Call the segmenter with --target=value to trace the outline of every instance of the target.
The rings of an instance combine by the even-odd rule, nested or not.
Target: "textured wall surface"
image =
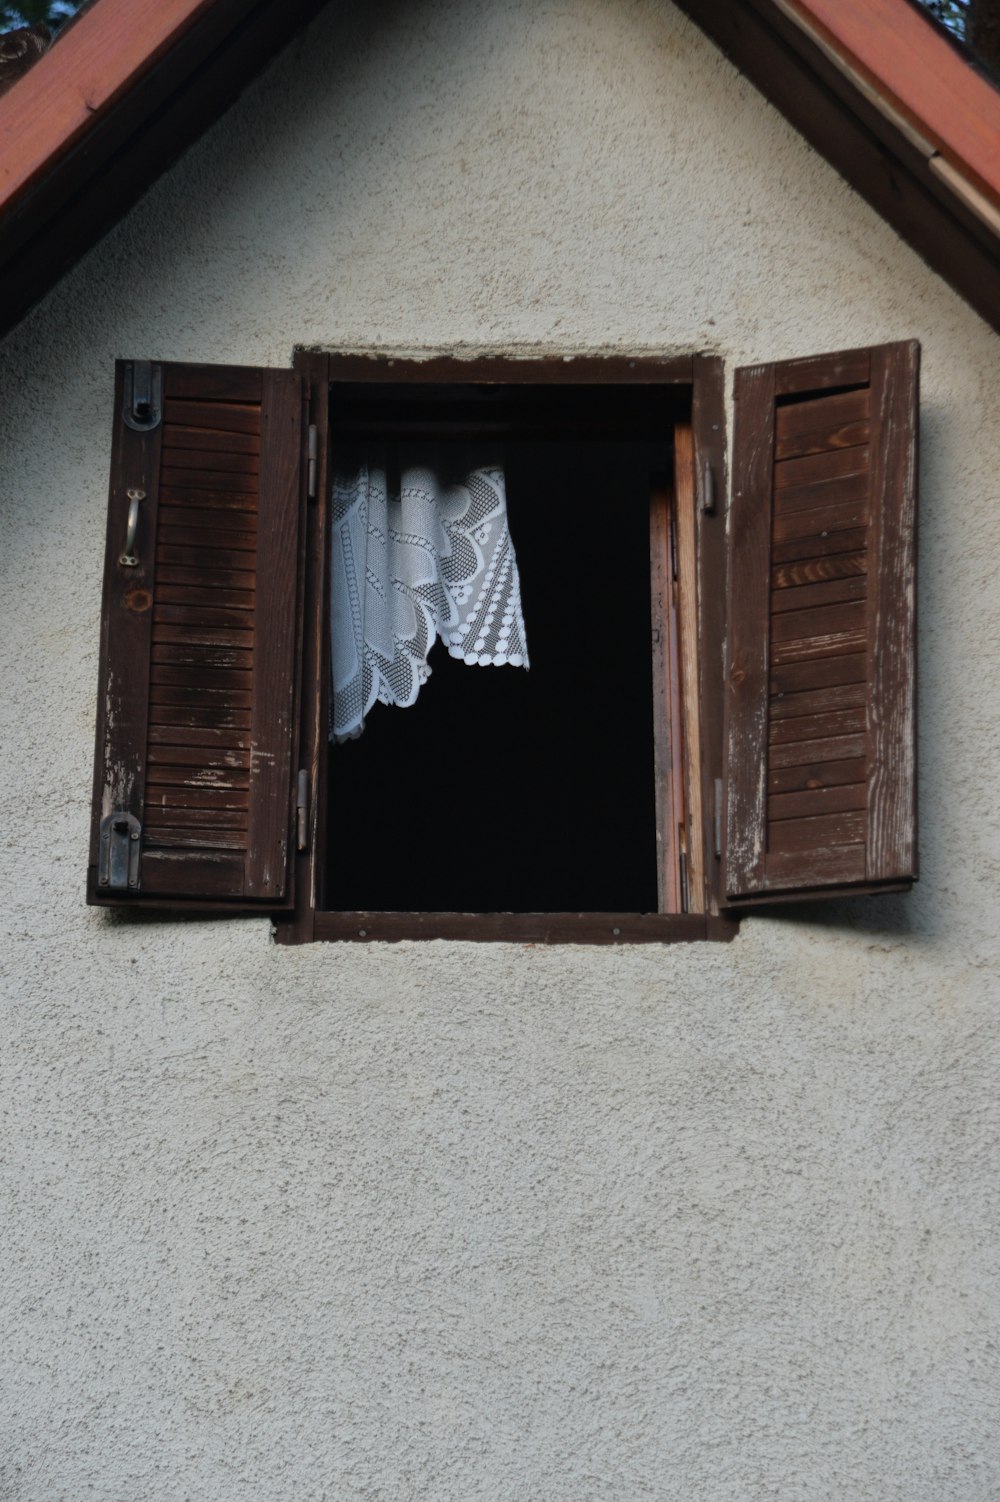
[[[313,1499],[751,1502],[766,1498],[981,1502],[998,1497],[997,988],[1000,825],[993,777],[1000,730],[1000,467],[996,338],[838,179],[665,0],[413,0],[332,8],[3,345],[0,404],[0,868],[0,1496],[7,1502],[270,1502]],[[721,351],[732,364],[915,335],[924,346],[920,713],[923,881],[914,895],[747,922],[732,945],[598,950],[443,945],[274,947],[266,921],[128,921],[83,907],[113,362],[116,356],[288,364],[294,342],[355,349]]]

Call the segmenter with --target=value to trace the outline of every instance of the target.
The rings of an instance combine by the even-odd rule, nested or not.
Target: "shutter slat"
[[[169,786],[234,790],[247,790],[249,783],[248,769],[244,770],[208,765],[203,762],[197,766],[168,766],[147,760],[147,788],[151,786],[165,787]]]
[[[779,407],[775,414],[776,458],[784,457],[780,449],[795,437],[821,431],[836,432],[846,425],[868,420],[870,409],[870,394],[867,386],[861,389],[837,394],[827,394],[812,400],[802,400]],[[828,448],[834,444],[823,444]]]
[[[851,683],[824,687],[795,693],[782,693],[772,698],[769,710],[772,726],[785,720],[813,714],[821,714],[836,709],[843,709],[864,706],[866,698],[866,687],[864,683]]]
[[[837,532],[780,543],[776,541],[772,547],[772,562],[774,566],[799,561],[823,561],[845,553],[853,553],[866,548],[867,530],[863,527]]]
[[[252,681],[252,675],[249,668],[229,668],[201,663],[180,665],[157,663],[155,656],[155,648],[150,677],[152,684],[174,685],[180,687],[198,687],[235,688],[249,691]]]
[[[266,371],[256,367],[209,365],[165,365],[164,370],[164,395],[167,400],[192,399],[210,403],[242,404],[259,410],[262,398],[262,387]]]
[[[252,629],[243,630],[223,627],[211,627],[193,626],[182,620],[178,622],[163,622],[153,627],[153,644],[171,644],[194,647],[199,645],[220,648],[230,647],[253,650],[254,633]]]
[[[249,751],[226,748],[215,751],[203,746],[179,745],[161,745],[152,742],[147,749],[147,766],[181,766],[192,765],[200,769],[210,768],[247,770],[250,764]]]
[[[121,422],[118,397],[101,673],[112,687],[120,682],[133,703],[127,718],[132,747],[124,776],[129,802],[120,804],[139,820],[142,831],[138,892],[102,894],[93,875],[90,899],[162,903],[232,902],[233,906],[288,905],[295,673],[302,401],[300,377],[291,372],[164,366],[163,422],[149,434],[138,434]],[[126,571],[118,563],[124,532],[122,489],[139,483],[144,474],[151,501],[141,503],[140,568]],[[111,696],[113,727],[99,726],[98,764],[120,766],[117,701]]]
[[[222,520],[226,513],[220,512],[217,518],[204,515],[200,518],[193,512],[194,521],[190,522],[175,510],[172,514],[173,525],[162,525],[158,533],[158,547],[221,549],[254,554],[256,547],[256,536],[253,530],[229,530]],[[253,560],[244,558],[242,567],[250,566]]]
[[[866,837],[866,812],[862,810],[832,813],[809,817],[797,817],[776,821],[770,826],[768,843],[769,853],[810,852],[819,847],[862,844]]]
[[[212,728],[236,728],[249,730],[251,726],[251,709],[231,706],[221,706],[206,700],[197,705],[160,704],[154,700],[149,705],[149,724],[159,726],[200,726]]]
[[[149,700],[150,706],[174,706],[194,707],[203,706],[221,709],[248,709],[252,707],[252,696],[250,691],[220,686],[213,681],[207,681],[194,687],[175,684],[154,683],[150,688]]]
[[[230,569],[213,569],[165,563],[159,563],[158,570],[161,585],[167,584],[236,589],[254,590],[256,582],[255,571]]]
[[[254,590],[225,588],[220,584],[214,586],[208,583],[200,586],[177,585],[164,581],[162,575],[157,597],[162,603],[175,604],[215,605],[252,611],[254,607]]]
[[[810,538],[821,544],[829,532],[840,532],[867,526],[869,518],[867,502],[860,498],[856,500],[845,500],[831,505],[825,502],[821,505],[783,514],[776,514],[774,518],[774,536],[776,543]]]
[[[174,399],[167,396],[164,402],[164,421],[179,432],[194,428],[203,431],[250,435],[259,439],[259,405],[215,404],[209,401],[204,402]]]
[[[146,802],[147,818],[159,817],[159,822],[164,822],[160,814],[163,809],[182,810],[242,811],[248,807],[248,792],[244,790],[192,787],[164,787],[154,780],[158,773],[152,772],[146,783]]]
[[[830,894],[850,889],[906,886],[916,875],[914,786],[914,553],[917,345],[905,344],[737,371],[730,574],[726,892],[730,904]]]
[[[248,492],[245,485],[234,489],[212,489],[205,486],[184,488],[172,485],[162,487],[162,501],[172,507],[188,508],[192,511],[256,513],[256,492]],[[249,515],[242,518],[230,520],[229,525],[240,525],[249,530],[255,529]],[[216,517],[209,524],[218,526],[228,524]],[[177,517],[177,525],[186,525],[187,518]]]
[[[768,820],[776,822],[789,819],[809,818],[842,811],[864,809],[867,801],[866,783],[858,782],[852,784],[773,795],[768,798]]]
[[[155,664],[172,664],[235,669],[247,672],[253,664],[249,649],[176,644],[158,641],[154,632],[151,660]]]
[[[829,448],[801,458],[789,458],[775,464],[774,475],[775,490],[779,492],[788,488],[817,485],[867,473],[869,462],[869,447],[866,441],[861,445],[845,449]]]
[[[775,587],[772,580],[771,608],[773,614],[863,599],[868,588],[864,574],[846,574],[829,581],[823,581],[790,587]]]
[[[225,453],[259,455],[260,449],[259,434],[255,431],[246,433],[226,431],[221,429],[190,427],[171,423],[171,451],[178,449],[186,451],[202,449],[218,453]]]
[[[774,490],[774,514],[783,516],[798,511],[814,512],[818,509],[853,502],[863,501],[867,498],[869,486],[866,470],[858,470],[849,474],[839,474],[788,485],[784,488]]]
[[[247,557],[245,552],[229,548],[211,548],[204,546],[171,546],[162,544],[157,547],[156,556],[157,564],[175,564],[196,569],[217,571],[217,575],[226,570],[245,571],[253,567],[254,560]]]
[[[216,727],[205,727],[198,729],[173,725],[157,726],[151,725],[149,729],[149,745],[175,746],[236,749],[249,751],[249,736],[236,729],[228,729]]]
[[[212,491],[222,494],[229,492],[248,492],[256,476],[257,471],[227,470],[207,467],[201,470],[165,466],[162,473],[164,487],[184,491]]]
[[[770,683],[772,695],[816,690],[837,685],[861,683],[867,681],[867,655],[860,651],[851,654],[800,663],[782,665],[771,663]]]
[[[254,619],[253,612],[242,608],[196,604],[173,604],[168,602],[154,605],[153,614],[154,623],[166,625],[171,623],[196,627],[228,627],[249,629],[248,623]]]
[[[145,837],[146,843],[153,848],[194,848],[205,847],[205,831],[200,829],[186,829],[150,827]],[[212,829],[211,834],[212,847],[216,849],[242,851],[245,846],[245,832],[240,830]]]
[[[769,743],[775,745],[861,732],[866,729],[866,711],[863,705],[859,708],[850,708],[788,719],[774,718],[773,711],[770,718]]]
[[[771,660],[773,668],[781,668],[786,665],[827,657],[835,657],[862,650],[865,644],[865,624],[862,620],[857,626],[839,631],[819,633],[813,636],[774,642]]]
[[[215,449],[204,443],[190,448],[173,443],[168,446],[164,445],[162,459],[165,475],[177,471],[194,474],[194,484],[201,486],[205,484],[204,475],[218,471],[227,474],[247,474],[256,475],[259,471],[259,447],[249,453],[231,449]]]
[[[861,757],[811,761],[796,765],[780,768],[773,765],[769,768],[767,783],[769,794],[779,794],[787,792],[808,791],[848,784],[863,783],[867,789],[865,758]]]
[[[180,528],[187,534],[193,529],[206,529],[218,532],[248,534],[250,540],[243,544],[226,538],[221,545],[232,547],[246,546],[252,548],[256,546],[254,535],[259,527],[255,506],[234,508],[208,503],[203,499],[179,506],[166,495],[163,499],[161,525],[164,530],[162,535],[169,536],[169,528]],[[203,540],[198,534],[189,541],[189,545],[198,546]],[[255,500],[254,495],[245,498]]]
[[[867,575],[867,552],[848,553],[790,563],[773,564],[771,582],[774,600],[777,608],[791,608],[778,604],[777,592],[799,588],[822,582]]]
[[[864,732],[853,734],[810,739],[771,746],[768,759],[769,767],[773,769],[792,767],[819,761],[831,761],[863,757],[866,753],[866,738]]]

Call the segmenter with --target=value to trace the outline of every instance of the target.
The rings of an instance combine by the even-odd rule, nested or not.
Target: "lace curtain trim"
[[[452,655],[470,664],[528,666],[518,569],[509,531],[503,468],[494,466],[466,469],[459,480],[425,464],[404,465],[392,476],[385,465],[366,459],[334,477],[332,504],[332,583],[331,616],[333,693],[331,736],[336,742],[358,737],[374,702],[411,706],[431,672],[427,658],[438,636]]]

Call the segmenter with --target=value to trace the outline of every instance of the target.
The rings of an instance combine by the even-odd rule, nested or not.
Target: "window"
[[[678,939],[733,932],[725,914],[761,902],[907,886],[914,879],[912,609],[916,346],[900,344],[737,372],[733,504],[726,506],[721,362],[716,359],[402,364],[398,362],[304,354],[295,372],[126,364],[118,368],[89,898],[92,902],[273,910],[283,939],[430,936],[575,940]],[[619,724],[600,745],[580,701],[595,696],[595,680],[559,695],[559,675],[535,653],[531,677],[444,663],[412,711],[384,711],[357,745],[327,749],[326,587],[330,456],[349,433],[475,432],[502,432],[518,482],[509,488],[529,627],[556,642],[561,618],[594,606],[595,583],[620,601],[604,672],[620,690]],[[463,714],[497,753],[498,726],[521,725],[504,754],[537,861],[504,869],[507,830],[472,854],[462,881],[443,864],[415,880],[391,827],[374,844],[357,814],[388,781],[429,776],[439,747],[460,736]],[[545,519],[545,506],[575,503],[583,526]],[[613,506],[615,569],[599,546]]]

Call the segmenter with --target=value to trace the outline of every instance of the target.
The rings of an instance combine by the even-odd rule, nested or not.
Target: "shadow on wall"
[[[800,924],[816,927],[847,930],[865,934],[904,937],[911,936],[926,939],[935,937],[933,915],[926,910],[926,905],[918,903],[916,894],[898,893],[810,903],[760,905],[743,921],[751,925],[755,915],[780,919],[783,924]]]

